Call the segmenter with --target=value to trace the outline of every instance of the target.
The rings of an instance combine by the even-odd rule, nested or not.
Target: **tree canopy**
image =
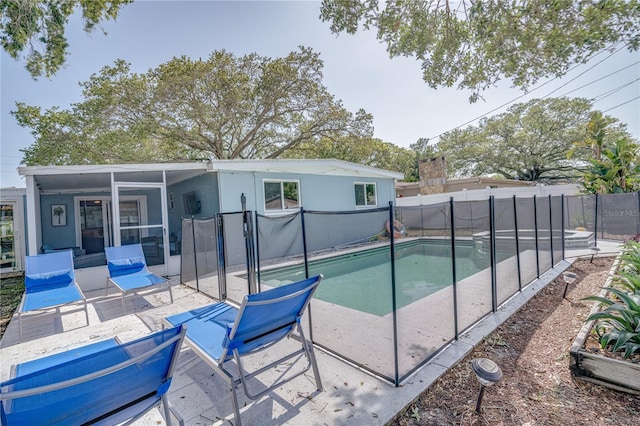
[[[640,146],[637,142],[626,136],[617,134],[614,140],[608,135],[612,132],[610,126],[611,120],[604,116],[598,111],[594,111],[586,127],[586,139],[574,142],[574,149],[569,152],[567,156],[572,157],[575,151],[581,149],[591,150],[592,157],[588,158],[588,166],[584,169],[581,182],[586,193],[609,193],[632,192],[640,190]]]
[[[302,143],[311,144],[325,137],[335,140],[347,137],[372,137],[372,117],[363,110],[351,114],[322,85],[322,61],[312,49],[302,47],[286,56],[274,59],[253,54],[237,57],[227,51],[214,51],[207,60],[193,60],[186,57],[175,58],[143,74],[131,73],[129,63],[119,60],[112,66],[107,66],[82,84],[84,99],[67,110],[54,108],[43,111],[37,107],[19,104],[13,113],[21,126],[30,128],[35,140],[33,145],[24,150],[26,165],[49,165],[128,162],[133,161],[168,161],[212,157],[220,159],[247,158],[276,158]]]
[[[68,52],[68,44],[65,35],[65,28],[71,15],[77,10],[81,11],[85,32],[92,32],[100,22],[111,19],[116,19],[121,8],[134,0],[35,0],[0,0],[0,39],[4,50],[14,59],[26,61],[25,65],[27,70],[33,78],[44,76],[51,77],[64,65]]]
[[[625,46],[632,51],[640,48],[640,2],[636,0],[603,0],[579,1],[569,0],[473,1],[397,0],[384,2],[383,8],[378,0],[357,1],[347,0],[323,0],[320,19],[331,22],[331,30],[336,33],[345,32],[353,34],[361,28],[376,29],[378,39],[387,45],[389,56],[414,56],[421,62],[424,80],[433,88],[455,86],[472,90],[471,101],[475,101],[481,92],[503,78],[511,80],[516,87],[527,88],[543,77],[560,76],[566,73],[572,65],[585,62],[603,49]]]
[[[511,106],[505,113],[483,119],[478,125],[455,130],[442,136],[436,148],[439,155],[445,155],[450,175],[459,177],[464,176],[497,175],[510,179],[533,181],[577,177],[587,164],[592,155],[590,145],[576,145],[575,142],[587,139],[587,127],[591,114],[591,102],[581,98],[551,98],[541,100],[537,99]],[[607,122],[613,125],[609,134],[602,137],[612,141],[619,137],[629,136],[625,127],[616,123],[612,117],[606,117]],[[574,155],[570,158],[566,158],[569,151]]]

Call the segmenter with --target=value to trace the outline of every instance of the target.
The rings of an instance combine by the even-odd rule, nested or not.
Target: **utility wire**
[[[615,106],[604,111],[601,112],[604,113],[612,110],[629,103],[635,100],[640,99],[640,96],[638,96],[636,97],[631,99]]]
[[[558,96],[562,97],[595,83],[613,75],[626,69],[636,65],[640,63],[640,61],[639,61],[634,62],[634,63],[619,69],[611,73],[585,84],[567,92],[566,92]]]
[[[600,101],[615,93],[632,84],[640,80],[640,77],[634,80],[616,88],[602,94],[598,95],[593,98],[592,99],[595,103]]]
[[[525,93],[479,116],[457,126],[427,139],[430,140],[438,138],[447,133],[460,128],[478,120],[522,98],[552,82],[559,79],[559,76],[547,81]],[[550,94],[565,86],[569,83],[574,80],[612,56],[613,55],[623,49],[627,45],[624,45],[593,66],[565,84],[554,90]],[[585,64],[577,64],[567,71],[567,74],[580,66]],[[592,57],[594,58],[610,49],[603,49]],[[621,43],[617,43],[612,47],[614,48]]]
[[[603,62],[608,59],[616,53],[626,47],[626,45],[622,46],[618,49],[592,66],[587,69],[579,74],[575,77],[566,82],[557,88],[553,90],[546,95],[540,99],[544,99],[548,97],[562,88],[566,86],[594,68]]]

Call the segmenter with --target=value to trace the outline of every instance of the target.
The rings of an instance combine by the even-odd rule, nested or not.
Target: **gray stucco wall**
[[[220,171],[219,175],[220,195],[220,212],[226,212],[241,211],[240,197],[243,192],[247,198],[247,209],[256,211],[264,215],[264,200],[263,179],[299,180],[300,184],[301,205],[307,210],[334,211],[347,211],[356,210],[354,185],[356,182],[363,183],[375,183],[377,191],[377,207],[386,207],[390,201],[395,201],[395,184],[393,179],[355,177],[351,176],[337,176],[284,173],[240,172]]]

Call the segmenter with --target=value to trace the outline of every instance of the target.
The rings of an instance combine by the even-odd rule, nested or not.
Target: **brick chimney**
[[[446,161],[444,156],[439,156],[428,159],[420,160],[419,165],[419,180],[420,193],[423,195],[442,193],[446,192],[447,174],[447,170]]]

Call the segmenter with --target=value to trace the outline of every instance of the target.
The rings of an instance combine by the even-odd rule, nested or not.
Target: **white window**
[[[300,205],[300,188],[299,181],[289,180],[264,180],[265,212],[275,212],[295,209],[299,209]]]
[[[377,205],[377,200],[376,183],[355,183],[355,203],[356,207],[369,207]]]

